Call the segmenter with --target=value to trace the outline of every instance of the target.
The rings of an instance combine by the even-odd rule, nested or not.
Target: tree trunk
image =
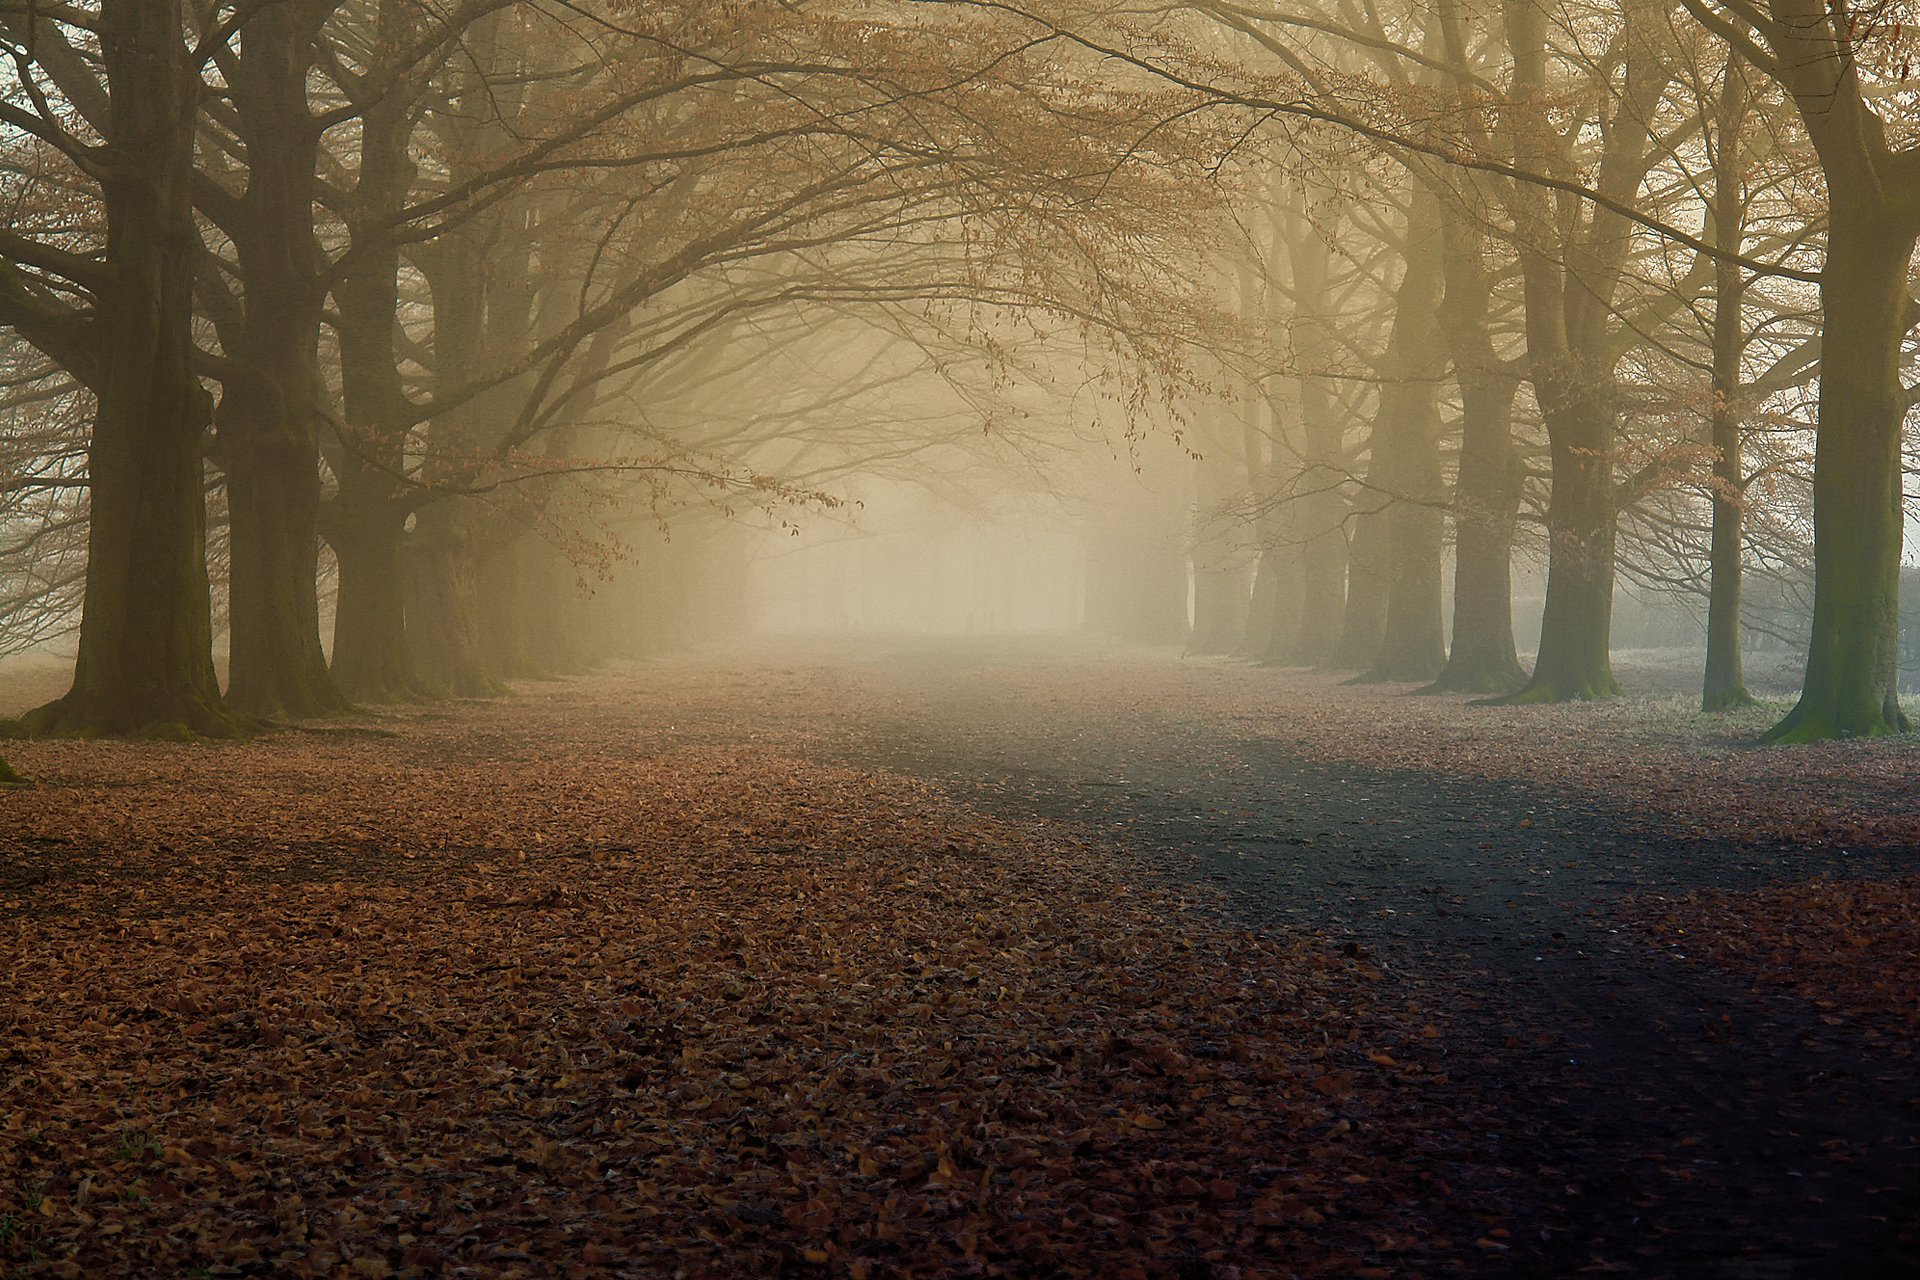
[[[1715,265],[1715,306],[1711,329],[1712,352],[1710,432],[1715,455],[1711,492],[1712,518],[1707,646],[1703,675],[1702,709],[1711,712],[1753,703],[1744,683],[1741,632],[1744,495],[1741,428],[1743,413],[1741,363],[1745,343],[1742,311],[1744,280],[1739,265],[1721,258]],[[1714,188],[1709,210],[1716,247],[1738,252],[1744,239],[1743,136],[1747,99],[1742,59],[1729,57],[1715,119]]]
[[[407,509],[378,493],[361,493],[348,489],[343,476],[343,490],[332,509],[328,523],[329,541],[340,569],[331,668],[336,683],[345,695],[363,702],[416,701],[425,695],[411,667],[405,628],[405,575],[402,552]]]
[[[1619,694],[1610,666],[1611,611],[1615,576],[1616,510],[1613,473],[1614,419],[1610,390],[1584,378],[1567,384],[1542,407],[1548,423],[1553,484],[1548,516],[1549,570],[1539,654],[1530,681],[1507,701],[1518,703],[1590,700]]]
[[[1452,645],[1446,666],[1426,692],[1507,694],[1523,686],[1528,676],[1518,661],[1512,626],[1511,551],[1523,487],[1523,466],[1512,439],[1511,418],[1519,380],[1506,370],[1492,343],[1490,321],[1492,280],[1483,260],[1483,235],[1462,216],[1449,217],[1445,243],[1446,284],[1440,314],[1462,403],[1461,438],[1453,501],[1455,571]]]
[[[1511,393],[1479,388],[1463,391],[1463,433],[1454,507],[1456,563],[1452,647],[1446,667],[1428,690],[1432,692],[1507,694],[1525,685],[1529,675],[1518,660],[1512,622],[1512,548],[1521,484],[1521,465],[1509,436]]]
[[[1373,439],[1376,472],[1389,492],[1387,594],[1379,646],[1365,679],[1373,681],[1431,681],[1446,664],[1442,582],[1444,482],[1439,447],[1438,381],[1445,369],[1445,346],[1438,315],[1444,281],[1439,202],[1428,190],[1416,189],[1407,227],[1406,265],[1396,299],[1395,319],[1384,362],[1386,374]]]
[[[1335,306],[1330,285],[1332,255],[1330,238],[1337,228],[1336,192],[1307,190],[1308,201],[1334,210],[1325,231],[1310,224],[1303,209],[1294,210],[1286,233],[1276,228],[1275,241],[1286,240],[1293,282],[1294,308],[1290,329],[1298,376],[1298,396],[1303,453],[1292,496],[1302,569],[1297,600],[1298,628],[1289,651],[1273,654],[1271,660],[1320,667],[1336,661],[1347,602],[1349,509],[1344,487],[1347,477],[1342,454],[1343,423],[1329,380],[1323,376],[1337,358],[1333,330]]]
[[[327,0],[266,6],[244,26],[233,91],[236,121],[247,151],[247,185],[233,229],[244,294],[244,320],[226,344],[239,369],[228,381],[218,415],[221,449],[227,476],[232,542],[230,703],[259,716],[335,714],[347,705],[334,684],[320,643],[317,580],[320,457],[317,421],[323,390],[317,367],[317,347],[324,295],[314,223],[319,129],[307,112],[307,78],[318,28],[332,4]]]
[[[1352,518],[1353,538],[1348,550],[1345,602],[1338,642],[1330,664],[1340,670],[1369,670],[1380,654],[1386,624],[1391,551],[1388,513],[1379,495],[1370,491],[1361,501],[1363,508]],[[1368,477],[1371,483],[1375,475],[1370,465]]]
[[[337,713],[348,706],[333,682],[320,641],[317,592],[319,492],[317,444],[309,433],[269,431],[263,424],[283,415],[313,412],[310,401],[296,409],[279,396],[237,395],[231,382],[221,404],[231,539],[231,655],[228,697],[233,706],[259,716],[307,717]],[[249,418],[251,425],[235,441],[225,425],[233,417]]]
[[[1825,312],[1814,479],[1815,575],[1813,622],[1805,679],[1798,704],[1765,737],[1772,743],[1886,735],[1911,729],[1897,699],[1899,562],[1903,536],[1901,442],[1907,400],[1898,374],[1901,342],[1910,322],[1906,277],[1917,237],[1911,228],[1849,209],[1835,192],[1821,292]]]
[[[24,717],[29,733],[87,735],[103,733],[232,736],[238,724],[222,703],[211,657],[210,593],[206,568],[203,445],[211,403],[191,369],[193,261],[197,237],[190,194],[198,87],[181,43],[183,13],[179,0],[104,0],[99,18],[102,58],[111,95],[109,174],[104,185],[112,282],[97,299],[101,345],[111,356],[97,391],[98,408],[89,461],[91,487],[86,590],[74,683],[68,694]]]
[[[534,667],[552,675],[569,675],[585,670],[590,664],[588,634],[590,622],[583,593],[576,586],[577,571],[566,556],[543,543],[535,542],[529,546],[528,614],[527,648]]]
[[[411,507],[402,478],[413,407],[404,391],[397,348],[400,254],[387,226],[402,206],[415,172],[407,148],[415,126],[406,94],[388,93],[368,108],[361,121],[359,178],[346,214],[353,248],[351,263],[335,287],[344,424],[333,440],[330,455],[340,488],[326,515],[325,528],[340,566],[332,664],[334,679],[346,695],[365,702],[415,701],[427,696],[413,668],[406,638],[404,530]],[[383,47],[405,48],[414,34],[415,16],[409,5],[383,0],[378,13]]]
[[[1506,188],[1508,208],[1514,219],[1524,284],[1528,364],[1550,443],[1552,490],[1548,516],[1549,574],[1540,650],[1531,678],[1521,690],[1497,701],[1510,704],[1593,699],[1618,694],[1609,661],[1618,502],[1613,477],[1617,422],[1613,374],[1620,354],[1615,331],[1616,296],[1632,239],[1632,223],[1615,209],[1596,206],[1570,221],[1535,187],[1517,181]],[[1624,52],[1621,91],[1605,128],[1594,181],[1598,190],[1618,203],[1633,203],[1659,150],[1647,129],[1671,79],[1664,12],[1646,0],[1628,0],[1621,9]],[[1571,141],[1554,121],[1547,78],[1547,15],[1525,0],[1509,0],[1504,6],[1509,50],[1513,60],[1512,92],[1504,113],[1515,159],[1538,172],[1551,172],[1570,155]]]
[[[1192,628],[1186,651],[1194,655],[1229,655],[1238,648],[1246,623],[1248,587],[1241,549],[1233,544],[1242,514],[1248,479],[1244,461],[1233,456],[1238,450],[1229,447],[1224,438],[1228,429],[1239,427],[1223,414],[1212,424],[1214,440],[1203,440],[1208,453],[1194,462],[1195,493],[1191,555],[1193,592]]]
[[[406,601],[407,632],[413,668],[423,687],[436,695],[491,696],[505,691],[487,669],[480,634],[478,587],[472,534],[457,501],[436,503],[421,510],[404,560],[408,587]]]
[[[501,679],[526,678],[540,673],[532,659],[529,644],[529,627],[527,549],[522,539],[511,537],[477,560],[476,585],[478,594],[481,653],[489,671]]]

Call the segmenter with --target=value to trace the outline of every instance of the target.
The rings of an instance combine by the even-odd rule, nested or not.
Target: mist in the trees
[[[0,1277],[837,1278],[1908,1277],[1920,1274],[1912,1046],[1920,1020],[1920,739],[1920,288],[1920,0],[0,0]]]

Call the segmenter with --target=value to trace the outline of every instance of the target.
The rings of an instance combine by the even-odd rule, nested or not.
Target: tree
[[[2,14],[29,104],[0,106],[0,117],[60,155],[96,187],[106,229],[99,257],[12,229],[5,233],[0,282],[0,317],[94,392],[97,408],[89,452],[90,515],[85,603],[73,686],[65,696],[26,715],[25,729],[38,734],[160,733],[230,736],[240,726],[223,705],[212,663],[202,455],[212,402],[193,371],[192,296],[197,235],[192,208],[193,154],[202,54],[187,48],[181,0],[102,0],[91,30],[76,16],[9,10]],[[59,85],[71,110],[99,133],[98,147],[71,132],[39,81],[43,73]],[[70,29],[97,41],[98,79],[88,70],[93,59],[67,37]]]
[[[1903,532],[1902,428],[1910,401],[1900,378],[1901,345],[1915,318],[1907,280],[1920,227],[1920,147],[1890,143],[1886,121],[1869,105],[1861,63],[1862,40],[1888,34],[1844,3],[1828,6],[1819,0],[1769,0],[1764,10],[1743,3],[1711,4],[1690,0],[1689,10],[1789,91],[1821,163],[1828,203],[1826,258],[1819,285],[1823,314],[1814,479],[1815,574],[1812,630],[1804,681],[1798,704],[1765,735],[1770,742],[1801,742],[1840,737],[1870,737],[1911,730],[1898,700],[1899,566]]]

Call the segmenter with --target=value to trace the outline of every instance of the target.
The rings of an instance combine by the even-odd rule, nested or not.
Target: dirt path
[[[1218,909],[1257,928],[1336,927],[1431,1005],[1457,1009],[1455,1079],[1503,1098],[1505,1126],[1488,1133],[1467,1178],[1506,1184],[1531,1208],[1498,1271],[1526,1276],[1616,1269],[1646,1275],[1905,1277],[1920,1273],[1920,1157],[1912,1066],[1877,1032],[1829,1025],[1806,1000],[1763,990],[1654,944],[1621,918],[1625,899],[1710,887],[1740,889],[1811,875],[1879,875],[1913,867],[1903,850],[1849,851],[1697,836],[1628,793],[1613,797],[1460,771],[1442,757],[1427,771],[1305,759],[1260,729],[1257,714],[1223,722],[1216,710],[1221,676],[1252,686],[1322,679],[1133,654],[1047,656],[1052,650],[955,645],[797,662],[787,678],[843,710],[812,730],[822,757],[914,773],[1000,814],[1039,815],[1104,832],[1155,869],[1218,892]],[[1891,798],[1866,794],[1851,800],[1883,811]]]

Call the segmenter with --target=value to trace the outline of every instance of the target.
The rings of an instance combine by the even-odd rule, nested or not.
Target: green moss
[[[11,769],[4,758],[0,758],[0,786],[19,786],[30,785],[29,780]]]
[[[1832,713],[1811,713],[1804,702],[1762,736],[1762,742],[1769,745],[1791,745],[1850,739],[1866,739],[1894,736],[1911,732],[1911,723],[1903,712],[1896,710],[1892,720],[1878,713],[1862,718],[1855,723],[1843,724]]]

